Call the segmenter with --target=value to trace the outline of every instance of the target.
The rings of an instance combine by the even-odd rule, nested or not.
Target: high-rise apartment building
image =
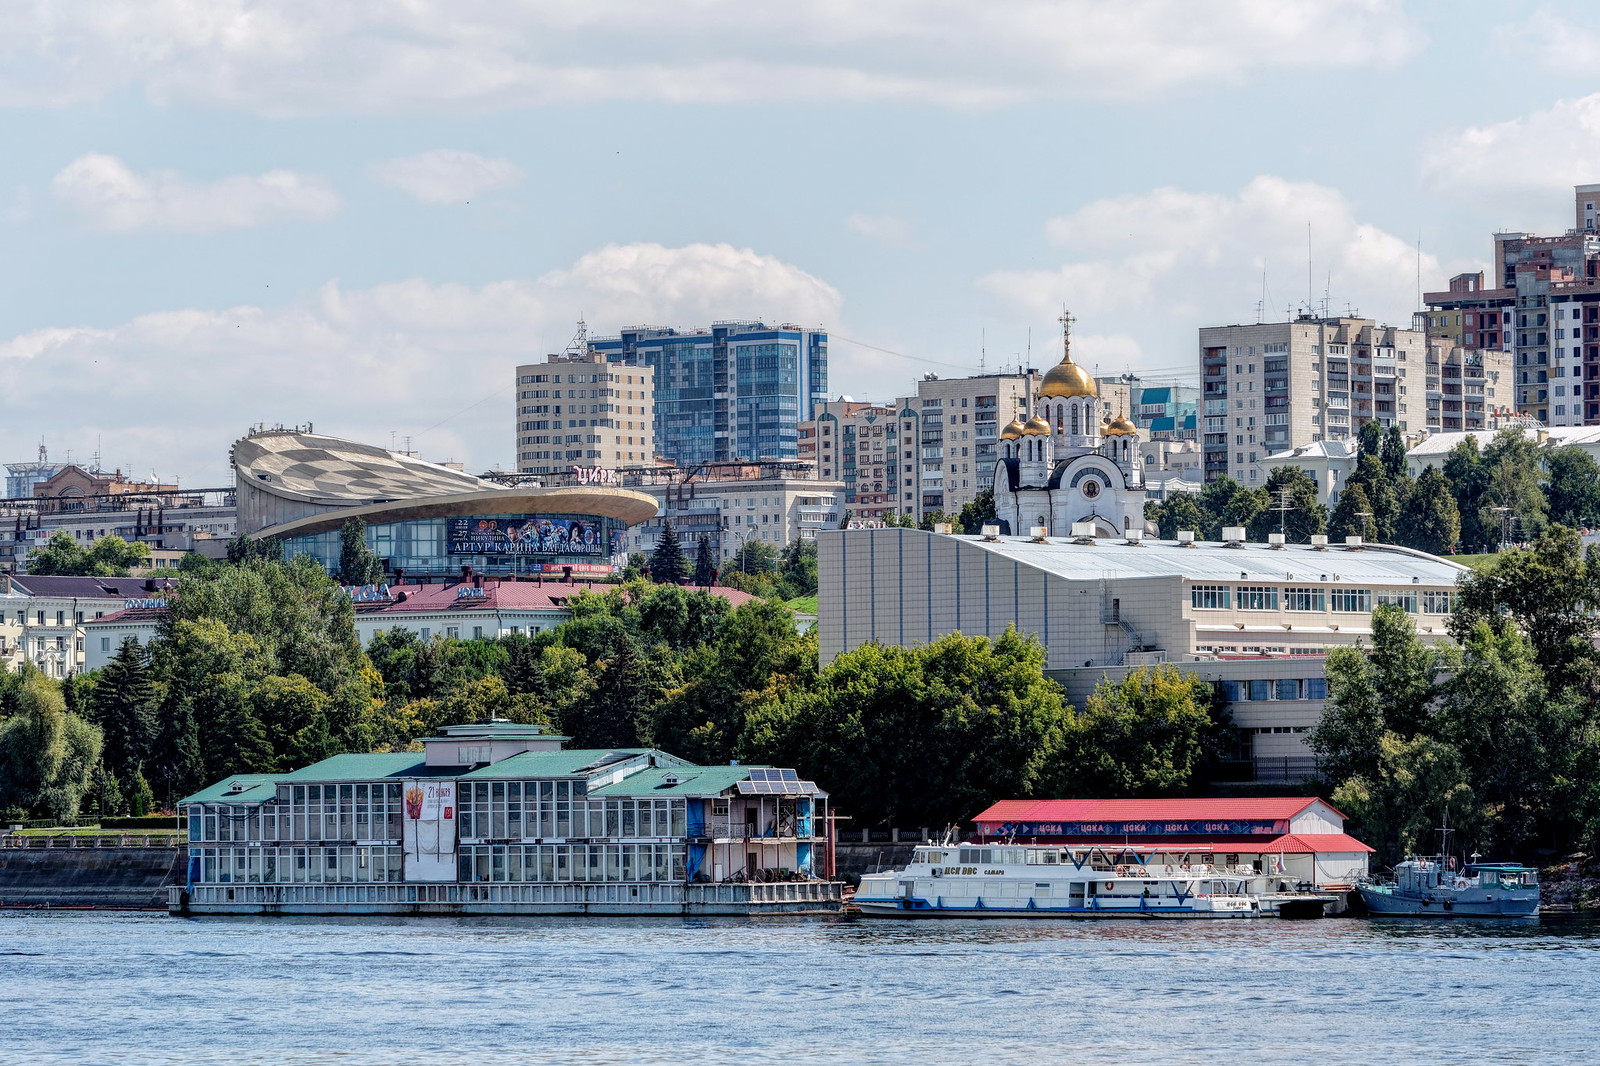
[[[516,451],[518,472],[541,475],[565,472],[575,466],[609,468],[643,466],[654,462],[654,370],[648,366],[612,365],[603,355],[581,349],[548,356],[544,362],[516,368]]]
[[[658,453],[684,467],[739,460],[785,460],[799,458],[798,424],[810,416],[813,406],[825,398],[827,386],[827,333],[794,325],[769,326],[759,321],[729,321],[689,330],[647,326],[624,329],[615,337],[589,338],[587,348],[615,364],[652,368],[655,376],[654,438]]]
[[[842,483],[844,505],[854,519],[882,519],[892,512],[916,513],[914,507],[905,507],[901,490],[917,463],[905,453],[913,448],[917,418],[915,412],[892,405],[877,405],[840,398],[817,405],[814,419],[801,425],[802,438],[815,439],[814,459],[819,479]]]
[[[1204,476],[1208,483],[1225,474],[1247,485],[1263,485],[1268,473],[1266,455],[1304,444],[1354,437],[1365,422],[1376,419],[1383,427],[1398,426],[1403,433],[1425,428],[1427,339],[1422,331],[1382,325],[1366,318],[1301,316],[1292,321],[1202,328],[1199,332],[1202,393]]]
[[[1519,232],[1494,233],[1495,286],[1486,289],[1482,273],[1452,277],[1447,291],[1425,294],[1429,335],[1471,348],[1494,348],[1512,353],[1516,409],[1520,414],[1556,426],[1600,424],[1600,227],[1600,185],[1579,185],[1574,192],[1574,227],[1562,235],[1545,237]]]
[[[993,466],[999,455],[997,448],[1000,430],[1019,415],[1026,417],[1030,396],[1038,394],[1039,374],[1031,368],[1024,372],[984,374],[961,378],[942,378],[929,374],[918,382],[917,394],[897,401],[901,426],[900,453],[904,471],[898,484],[899,510],[922,517],[936,511],[954,515],[988,486]],[[917,414],[914,442],[905,440],[908,411]]]

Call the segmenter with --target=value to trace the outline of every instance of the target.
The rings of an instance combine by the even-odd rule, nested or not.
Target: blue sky
[[[315,422],[320,430],[382,444],[410,436],[425,456],[485,469],[511,462],[511,368],[568,342],[579,314],[601,335],[635,323],[693,324],[746,316],[823,325],[832,330],[832,391],[871,399],[903,394],[917,376],[1018,360],[1050,363],[1063,302],[1078,316],[1076,352],[1103,372],[1191,375],[1198,326],[1256,319],[1265,274],[1269,318],[1307,300],[1307,223],[1316,298],[1399,323],[1414,309],[1419,238],[1424,289],[1487,263],[1491,230],[1559,231],[1570,224],[1570,186],[1600,179],[1600,23],[1587,6],[1296,0],[1058,2],[546,0],[376,3],[108,0],[95,4],[13,1],[0,12],[0,460],[30,458],[42,436],[58,458],[67,452],[194,485],[225,482],[227,445],[252,422]]]

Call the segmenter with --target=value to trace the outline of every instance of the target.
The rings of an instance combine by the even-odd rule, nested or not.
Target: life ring
[[[1175,867],[1171,864],[1167,864],[1165,867],[1165,873],[1168,875],[1172,875],[1175,871]]]
[[[1110,881],[1106,881],[1104,884],[1104,891],[1110,892],[1114,890],[1114,882]]]

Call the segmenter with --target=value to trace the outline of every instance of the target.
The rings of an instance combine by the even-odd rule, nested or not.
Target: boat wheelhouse
[[[1357,886],[1364,905],[1373,916],[1517,918],[1538,916],[1541,904],[1541,891],[1537,870],[1514,863],[1470,863],[1457,870],[1453,859],[1440,857],[1412,858],[1395,865],[1393,882],[1364,881]]]
[[[1246,889],[1253,872],[1220,867],[1210,863],[1153,864],[1151,849],[1092,846],[959,844],[918,846],[905,869],[864,875],[854,901],[863,915],[891,917],[1008,917],[1177,919],[1258,917],[1262,913],[1258,901]]]
[[[172,890],[170,909],[188,914],[733,914],[837,911],[842,887],[828,880],[827,794],[789,769],[757,766],[699,766],[656,749],[571,750],[538,726],[498,722],[445,727],[418,752],[341,755],[280,775],[235,775],[181,801],[178,812],[187,821],[190,853],[186,884]]]

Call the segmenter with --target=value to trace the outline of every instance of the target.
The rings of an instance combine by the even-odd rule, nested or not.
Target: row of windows
[[[1282,610],[1309,612],[1369,613],[1374,603],[1399,606],[1411,613],[1418,613],[1419,593],[1406,591],[1379,591],[1374,598],[1373,590],[1353,588],[1287,587],[1257,586],[1195,585],[1191,589],[1191,607],[1198,610],[1228,610],[1236,603],[1239,610],[1278,611],[1282,602]],[[1446,590],[1426,590],[1419,592],[1423,613],[1448,614],[1451,610],[1451,593]]]
[[[1222,681],[1223,699],[1229,702],[1292,700],[1322,700],[1327,698],[1327,682],[1325,678],[1307,678],[1303,679],[1260,679],[1245,681]]]
[[[202,803],[188,806],[190,841],[224,841],[399,840],[401,833],[401,787],[398,782],[331,785],[280,785],[275,801],[257,804]]]
[[[686,878],[682,849],[664,844],[591,844],[587,845],[483,845],[463,847],[458,854],[459,880],[468,882],[681,882]]]
[[[197,881],[203,883],[261,884],[398,882],[402,880],[402,853],[400,847],[382,846],[362,847],[345,846],[341,847],[286,847],[278,848],[244,847],[191,848],[191,860],[199,863]]]
[[[685,803],[681,800],[584,799],[582,782],[545,781],[537,782],[480,782],[461,785],[459,833],[463,839],[493,839],[593,837],[645,837],[682,838],[687,832]]]

